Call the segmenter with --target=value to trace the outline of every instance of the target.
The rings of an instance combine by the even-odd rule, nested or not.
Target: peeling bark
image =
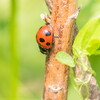
[[[90,94],[89,100],[100,100],[100,91],[98,87],[98,85],[96,81],[95,77],[92,76],[89,84]]]
[[[50,52],[47,56],[46,61],[46,69],[45,76],[44,91],[43,100],[67,100],[67,91],[68,83],[69,71],[69,67],[62,64],[55,58],[56,54],[60,51],[64,51],[70,54],[71,54],[72,45],[74,38],[75,35],[77,31],[75,30],[77,30],[75,22],[75,18],[77,17],[77,0],[53,0],[53,6],[51,12],[52,10],[51,22],[51,26],[52,24],[54,36],[58,36],[58,38],[54,38],[54,45]],[[46,0],[46,2],[49,1],[51,0]],[[48,7],[50,8],[49,5]]]
[[[53,0],[45,0],[46,3],[48,8],[49,12],[52,13],[53,4]]]

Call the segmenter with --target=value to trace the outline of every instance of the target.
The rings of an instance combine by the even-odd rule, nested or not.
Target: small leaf
[[[89,21],[87,23],[79,32],[74,42],[73,46],[73,50],[76,49],[74,50],[78,50],[78,53],[80,51],[84,52],[84,50],[86,54],[89,55],[96,54],[100,54],[100,18],[94,18],[96,19],[92,19]]]
[[[71,67],[75,67],[75,64],[73,58],[68,54],[62,51],[61,51],[57,53],[56,58],[56,59],[62,63]]]

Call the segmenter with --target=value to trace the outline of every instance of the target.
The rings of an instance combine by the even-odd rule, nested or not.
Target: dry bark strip
[[[92,74],[91,78],[90,79],[91,72],[90,70],[86,71],[85,74],[84,73],[84,71],[82,67],[78,65],[77,64],[75,71],[76,78],[81,79],[81,78],[83,75],[84,74],[84,78],[83,76],[84,79],[83,80],[84,82],[90,78],[89,84],[88,82],[89,92],[89,99],[87,100],[100,100],[100,91],[98,87],[98,85],[94,76]],[[85,89],[83,89],[82,93],[83,91],[83,95],[82,95],[84,99],[87,97],[87,94]],[[86,62],[86,57],[82,57],[84,58],[82,59],[85,64]],[[87,62],[89,67],[91,68],[91,66],[89,62]],[[85,91],[84,92],[84,90],[85,90]],[[85,93],[86,93],[86,94],[85,95]]]
[[[64,51],[70,54],[71,54],[72,44],[74,37],[73,37],[76,31],[75,18],[77,11],[77,0],[53,0],[53,4],[51,20],[51,24],[53,27],[53,32],[55,36],[58,36],[58,38],[54,38],[54,45],[50,52],[47,56],[46,61],[45,81],[44,86],[43,100],[67,100],[67,91],[68,83],[69,71],[69,67],[62,64],[55,58],[56,54],[60,51]],[[51,0],[47,0],[45,1],[49,1]]]

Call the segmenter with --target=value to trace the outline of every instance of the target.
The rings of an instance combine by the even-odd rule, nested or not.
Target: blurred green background
[[[45,24],[45,22],[41,20],[40,15],[42,13],[48,13],[48,10],[44,1],[45,0],[0,0],[0,100],[41,100],[43,89],[44,74],[45,66],[45,58],[46,56],[40,53],[38,46],[36,42],[35,37],[37,31],[40,26]],[[91,18],[96,17],[100,15],[100,0],[80,0],[79,3],[79,7],[82,7],[77,20],[77,24],[79,29],[81,29],[87,21]],[[100,84],[100,77],[99,79],[100,73],[100,55],[94,55],[90,57],[89,57],[91,64],[93,68],[96,72],[96,76],[99,86]]]

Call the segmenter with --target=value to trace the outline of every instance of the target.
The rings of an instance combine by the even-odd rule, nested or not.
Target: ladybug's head
[[[51,49],[47,49],[40,47],[42,46],[39,46],[40,52],[44,54],[47,54],[50,50]]]

